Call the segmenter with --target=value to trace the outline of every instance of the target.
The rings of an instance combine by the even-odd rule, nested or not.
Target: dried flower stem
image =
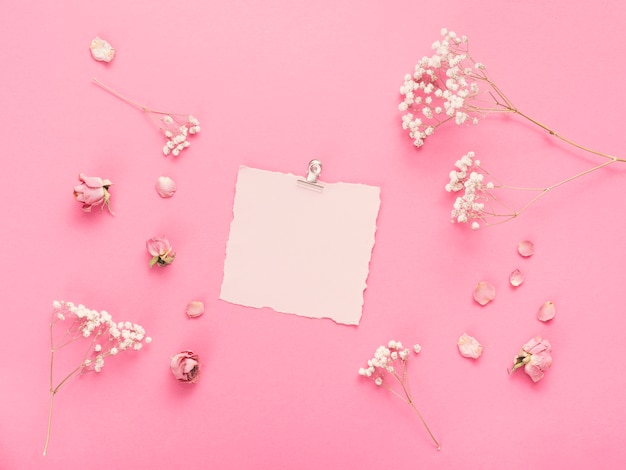
[[[164,115],[168,115],[169,113],[152,109],[137,102],[123,95],[112,88],[106,85],[97,79],[96,78],[92,78],[95,83],[99,86],[113,95],[117,97],[131,105],[134,106],[147,113],[152,113]]]
[[[409,349],[403,347],[401,342],[392,340],[385,346],[380,346],[376,351],[373,358],[368,361],[368,367],[359,369],[359,375],[372,379],[377,386],[382,386],[410,406],[417,414],[439,451],[441,446],[433,434],[422,415],[419,411],[413,399],[407,374],[407,363],[410,354]],[[391,384],[387,383],[387,375],[391,375],[400,385],[402,392],[400,392]],[[415,345],[413,349],[416,354],[422,349],[419,345]],[[399,367],[395,367],[401,364],[401,373],[398,372]]]
[[[437,447],[437,450],[441,450],[441,446],[435,437],[422,415],[414,403],[410,389],[410,384],[406,376],[407,366],[407,362],[403,360],[403,367],[401,376],[394,370],[391,374],[398,382],[402,389],[404,396],[400,394],[389,385],[384,386],[392,393],[413,408],[426,430]]]

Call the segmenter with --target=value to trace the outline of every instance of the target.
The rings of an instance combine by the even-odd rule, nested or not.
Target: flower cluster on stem
[[[166,156],[170,155],[177,156],[185,149],[190,146],[189,137],[201,132],[200,122],[193,116],[189,114],[182,114],[166,112],[152,109],[122,95],[116,91],[94,78],[94,82],[101,87],[115,96],[145,112],[149,116],[160,132],[164,135],[166,142],[162,149],[163,154]]]
[[[503,221],[517,217],[537,200],[552,190],[566,183],[617,162],[626,163],[624,159],[583,146],[562,135],[538,120],[521,111],[490,77],[484,64],[474,59],[470,53],[468,39],[444,28],[441,32],[442,38],[432,43],[433,55],[422,57],[411,74],[406,74],[399,91],[402,98],[398,108],[402,113],[402,127],[408,132],[416,147],[422,147],[427,137],[432,136],[440,126],[449,121],[453,121],[458,125],[476,124],[484,117],[492,113],[499,112],[515,115],[538,127],[563,143],[604,159],[602,163],[593,165],[589,169],[563,179],[550,186],[542,188],[500,186],[508,189],[536,191],[538,194],[519,210],[502,214],[485,212],[484,200],[493,200],[492,187],[483,181],[485,172],[478,171],[466,162],[456,170],[460,174],[468,174],[451,180],[446,189],[453,192],[464,190],[465,194],[456,200],[452,216],[454,222],[471,223],[473,229],[480,227],[479,221],[491,216],[498,217]]]
[[[358,372],[361,376],[371,379],[377,386],[386,388],[392,393],[410,406],[417,414],[439,451],[440,445],[416,406],[413,398],[407,374],[407,366],[410,355],[410,350],[404,347],[400,341],[390,340],[386,346],[382,345],[378,347],[372,358],[368,360],[366,368],[360,368]],[[416,354],[420,352],[422,348],[418,345],[414,345],[413,350]]]
[[[53,399],[60,389],[72,379],[78,376],[92,371],[98,373],[102,371],[106,358],[117,355],[125,351],[138,351],[142,349],[143,345],[151,342],[151,338],[147,336],[144,328],[136,323],[126,322],[114,322],[112,317],[107,311],[99,311],[90,309],[81,304],[77,305],[71,302],[61,301],[54,301],[50,325],[51,360],[50,365],[50,401],[47,434],[43,454],[46,455],[50,437]],[[78,341],[83,341],[87,344],[83,355],[78,364],[57,383],[54,379],[54,357],[59,351]],[[60,339],[55,339],[55,331],[62,325],[64,333]]]

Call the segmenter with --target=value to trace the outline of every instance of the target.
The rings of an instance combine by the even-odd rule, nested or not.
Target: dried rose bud
[[[496,291],[495,286],[491,283],[487,281],[480,281],[475,287],[473,296],[476,302],[483,306],[485,305],[494,299],[496,295]]]
[[[175,257],[175,254],[172,250],[172,246],[166,237],[162,236],[160,237],[154,237],[147,240],[146,244],[148,251],[152,257],[149,264],[151,268],[156,264],[161,267],[166,266],[172,263]]]
[[[109,199],[110,199],[109,187],[113,184],[110,180],[97,177],[86,176],[85,174],[81,173],[79,175],[80,185],[74,187],[73,194],[76,200],[83,204],[82,209],[86,212],[91,212],[92,207],[101,205],[101,208],[107,207],[110,212],[113,213],[110,207]]]
[[[169,198],[173,196],[176,191],[177,187],[175,182],[170,178],[166,176],[161,176],[157,179],[156,188],[159,195],[164,198]]]
[[[460,354],[464,357],[476,359],[480,357],[483,351],[483,347],[475,338],[464,333],[459,339],[457,344]]]
[[[513,372],[519,368],[524,367],[524,371],[530,376],[533,382],[537,382],[544,377],[544,372],[552,365],[552,358],[550,353],[551,349],[551,344],[540,336],[536,336],[525,344],[514,359],[514,363],[513,367],[509,373]]]
[[[203,314],[204,312],[204,306],[203,302],[199,301],[192,301],[187,305],[186,310],[186,314],[191,318],[197,317]]]
[[[98,61],[109,62],[113,60],[115,53],[115,49],[107,41],[97,37],[91,41],[90,47],[91,53],[94,59]]]
[[[200,361],[198,355],[189,350],[185,350],[171,357],[170,368],[174,376],[178,381],[188,383],[195,383],[199,381],[200,367]]]

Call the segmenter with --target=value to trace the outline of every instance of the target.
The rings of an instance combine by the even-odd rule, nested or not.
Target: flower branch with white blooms
[[[533,191],[538,193],[519,209],[502,213],[486,211],[478,208],[461,210],[457,207],[459,199],[455,202],[452,221],[470,223],[473,229],[480,227],[479,220],[489,225],[488,219],[495,218],[500,222],[516,218],[539,199],[551,191],[567,183],[618,162],[626,163],[626,159],[589,148],[565,137],[548,126],[519,109],[490,77],[484,64],[475,60],[470,53],[468,39],[444,28],[441,32],[443,38],[433,43],[432,47],[435,52],[432,56],[424,56],[415,67],[413,73],[405,75],[400,91],[403,98],[398,108],[402,113],[402,127],[407,130],[416,147],[422,147],[428,137],[432,136],[441,125],[453,120],[459,126],[476,124],[487,115],[500,112],[517,115],[568,145],[603,159],[602,163],[596,164],[586,170],[564,178],[549,186],[540,188],[499,185],[488,187],[477,175],[485,175],[484,171],[470,171],[468,175],[475,174],[474,178],[467,176],[459,177],[458,182],[470,185],[465,196],[479,195],[490,201],[502,201],[494,197],[492,190],[496,188],[516,190]],[[459,168],[460,174],[466,170]],[[457,184],[452,181],[449,185]]]
[[[377,348],[373,358],[367,360],[367,368],[360,368],[358,372],[361,376],[372,379],[377,386],[385,388],[404,402],[408,404],[416,413],[439,451],[441,449],[441,445],[435,437],[416,405],[412,394],[407,372],[407,365],[410,354],[410,349],[404,347],[400,341],[390,340],[386,346],[382,345]],[[413,350],[416,354],[420,352],[422,348],[418,345],[414,345]]]
[[[51,431],[53,404],[53,399],[60,389],[73,379],[88,372],[101,372],[106,358],[117,355],[122,352],[131,350],[138,351],[142,349],[143,345],[151,342],[151,338],[146,333],[142,326],[128,321],[115,323],[108,312],[92,310],[81,304],[77,306],[71,302],[59,301],[54,301],[50,325],[50,340],[51,346],[50,369],[50,396],[47,432],[43,455],[47,455]],[[84,353],[78,364],[58,381],[54,381],[54,372],[55,354],[78,341],[86,342]],[[55,330],[65,325],[63,336],[59,339],[55,339]]]

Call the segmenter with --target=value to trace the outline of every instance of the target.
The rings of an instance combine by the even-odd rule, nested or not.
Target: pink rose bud
[[[550,353],[551,349],[551,345],[549,341],[541,338],[541,336],[536,336],[525,344],[514,359],[514,364],[510,374],[519,368],[524,367],[524,371],[530,376],[533,382],[537,382],[544,377],[544,372],[552,365],[552,358]]]
[[[153,237],[146,241],[147,250],[152,257],[149,264],[151,268],[156,264],[159,266],[165,266],[171,264],[175,258],[175,254],[172,250],[172,246],[166,237],[162,236],[158,237]]]
[[[75,187],[73,192],[75,199],[83,204],[82,209],[86,212],[91,212],[91,208],[100,205],[103,209],[105,205],[111,213],[113,213],[110,207],[109,199],[110,199],[109,187],[113,184],[110,180],[97,177],[90,177],[80,172],[79,177],[81,184]]]
[[[175,354],[171,359],[170,368],[174,376],[178,381],[188,383],[195,383],[199,381],[200,365],[200,361],[198,355],[188,350]]]

